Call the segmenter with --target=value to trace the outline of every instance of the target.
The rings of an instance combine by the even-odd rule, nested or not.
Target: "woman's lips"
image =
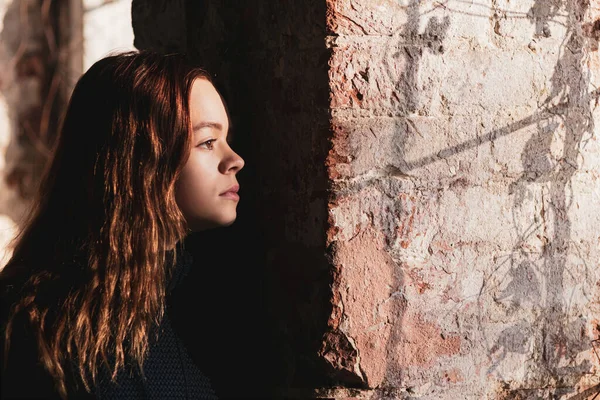
[[[240,185],[236,184],[232,186],[225,192],[220,194],[220,196],[235,200],[239,200],[239,196],[237,193],[239,190],[239,186]]]
[[[239,200],[239,196],[236,192],[230,191],[222,194],[219,196],[234,200]]]

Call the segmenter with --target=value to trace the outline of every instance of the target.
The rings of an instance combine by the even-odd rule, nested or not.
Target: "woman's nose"
[[[236,173],[244,167],[245,163],[245,162],[237,153],[232,150],[231,149],[231,153],[227,160],[226,172],[232,172]]]
[[[237,172],[243,168],[245,164],[245,161],[237,153],[233,153],[236,155],[234,157],[233,168],[235,168]]]

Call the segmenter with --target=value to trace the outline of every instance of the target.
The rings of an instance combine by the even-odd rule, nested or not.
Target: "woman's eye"
[[[210,150],[212,150],[214,145],[212,144],[217,140],[215,139],[211,139],[197,145],[197,147],[200,147],[205,146]]]

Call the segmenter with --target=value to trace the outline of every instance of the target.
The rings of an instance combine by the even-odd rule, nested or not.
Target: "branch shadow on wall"
[[[545,1],[537,0],[526,16],[535,26],[535,36],[548,37],[552,35],[549,22],[563,9],[567,10],[566,40],[561,47],[561,56],[556,65],[551,79],[552,89],[537,111],[530,116],[433,154],[412,161],[400,160],[398,170],[401,175],[511,134],[526,127],[537,125],[537,130],[526,144],[521,156],[524,173],[509,185],[509,194],[514,195],[513,216],[517,215],[524,197],[528,195],[532,184],[545,184],[543,219],[541,223],[533,222],[528,229],[519,233],[519,238],[508,258],[485,279],[479,296],[492,289],[485,287],[485,281],[508,263],[507,284],[494,301],[508,302],[507,314],[516,317],[522,307],[532,307],[540,310],[535,320],[519,319],[505,328],[488,348],[490,366],[487,372],[503,378],[497,367],[511,354],[529,355],[533,345],[543,359],[542,372],[562,383],[567,376],[581,376],[589,373],[592,366],[589,360],[575,362],[578,353],[589,350],[591,346],[580,334],[586,330],[588,321],[583,317],[574,318],[568,315],[570,304],[565,303],[566,293],[562,276],[572,273],[567,268],[567,256],[570,248],[579,246],[571,240],[571,223],[568,213],[573,199],[568,195],[586,137],[594,135],[594,125],[591,104],[599,102],[600,88],[589,93],[589,77],[583,68],[586,42],[578,25],[587,11],[587,3],[564,0]],[[394,53],[394,57],[406,57],[406,66],[395,88],[406,97],[399,101],[400,115],[406,115],[408,124],[419,103],[417,88],[419,64],[423,53],[423,46],[399,46],[401,51]],[[524,252],[521,245],[540,229],[553,232],[546,237],[543,252],[537,257]],[[402,33],[403,38],[423,38],[417,33],[418,21],[418,2],[413,2],[407,11],[409,17]],[[443,53],[443,39],[448,24],[432,17],[427,25],[434,34],[429,36],[440,41],[429,48]],[[397,321],[387,344],[388,354],[394,354],[399,340],[403,306],[399,303]],[[559,129],[565,128],[560,158],[552,161],[553,153],[551,147]],[[402,380],[393,362],[388,364],[387,380],[397,386]],[[406,131],[402,130],[391,145],[403,152]],[[586,277],[593,276],[593,269],[584,263]],[[484,315],[479,314],[480,330],[485,331],[483,321]],[[545,226],[548,215],[552,217],[552,226]],[[569,366],[560,366],[563,359],[570,360]]]
[[[589,373],[592,364],[586,360],[575,364],[575,356],[591,347],[581,336],[588,321],[583,317],[570,319],[568,313],[570,305],[565,303],[564,273],[570,273],[567,269],[567,255],[570,247],[578,245],[571,240],[571,223],[568,214],[573,199],[569,197],[572,177],[576,172],[581,147],[586,137],[593,135],[594,127],[591,105],[600,95],[600,89],[588,92],[589,77],[583,69],[586,41],[581,35],[577,25],[587,11],[587,3],[562,0],[548,2],[539,0],[534,3],[527,16],[535,26],[535,35],[551,37],[549,21],[557,15],[561,9],[567,9],[568,19],[566,40],[561,47],[561,56],[556,65],[551,79],[552,90],[537,112],[528,117],[425,157],[411,161],[400,160],[402,173],[417,169],[535,124],[538,128],[526,144],[521,157],[524,173],[509,186],[509,194],[514,195],[514,215],[518,214],[524,198],[530,194],[530,184],[545,184],[543,202],[546,207],[541,223],[534,223],[525,231],[520,233],[519,239],[505,263],[509,262],[508,283],[494,300],[510,303],[506,314],[516,316],[521,308],[529,306],[541,310],[535,320],[520,319],[503,330],[488,350],[491,365],[487,372],[501,375],[497,368],[509,354],[529,354],[533,345],[541,354],[546,373],[560,382],[564,377]],[[524,252],[521,245],[539,229],[553,233],[542,239],[546,242],[542,253],[538,259]],[[565,129],[561,158],[553,160],[552,146],[560,127]],[[413,88],[417,86],[413,74],[416,69],[410,62],[417,58],[411,53],[404,79]],[[409,98],[408,105],[415,105],[413,89],[403,88]],[[572,361],[568,366],[559,366],[562,358]],[[592,267],[585,265],[587,277],[593,275]],[[552,217],[552,226],[544,226],[546,217]],[[480,314],[480,328],[484,329],[482,320],[484,316]],[[481,295],[490,288],[482,287]],[[496,273],[502,264],[491,273]]]
[[[409,118],[416,113],[420,103],[419,92],[419,72],[424,52],[428,52],[436,56],[445,53],[444,43],[450,27],[450,17],[446,16],[441,20],[435,16],[429,17],[422,32],[420,28],[423,16],[420,12],[421,0],[412,0],[407,7],[407,21],[393,36],[398,38],[391,41],[390,48],[385,50],[384,67],[390,77],[397,76],[394,70],[394,62],[388,61],[399,58],[404,58],[404,69],[400,74],[395,86],[396,106],[398,114],[406,116],[406,127],[395,134],[389,148],[395,148],[400,154],[404,154],[405,138],[406,132],[416,129]],[[403,385],[403,377],[404,371],[397,366],[405,364],[398,357],[398,347],[402,339],[402,327],[406,305],[406,299],[402,294],[391,298],[390,313],[393,317],[389,333],[385,346],[387,358],[383,361],[385,365],[384,380],[378,389],[370,398],[375,399],[390,398],[397,395],[397,389]],[[390,278],[390,284],[403,294],[405,278],[399,268]],[[408,205],[399,201],[397,205],[400,221],[411,216],[415,210],[406,210],[402,209]],[[391,255],[394,251],[392,245],[397,241],[389,240],[387,250]],[[392,174],[399,173],[398,168],[391,166],[385,166]],[[406,162],[402,161],[401,175],[408,169]],[[395,234],[391,232],[389,237],[394,237],[401,233],[395,228]]]
[[[585,39],[579,34],[577,25],[583,18],[587,10],[586,2],[560,1],[549,2],[538,0],[533,5],[530,14],[536,26],[536,32],[546,37],[551,35],[548,22],[560,9],[565,8],[568,16],[566,39],[560,50],[560,56],[550,81],[552,85],[550,93],[540,106],[546,113],[536,119],[537,130],[527,142],[521,155],[523,174],[510,185],[509,193],[514,195],[514,211],[518,212],[525,197],[531,195],[530,188],[542,184],[542,221],[539,233],[544,244],[541,255],[521,254],[513,259],[526,259],[518,265],[511,265],[509,272],[514,275],[500,295],[507,298],[513,307],[508,310],[519,308],[522,299],[517,288],[545,294],[531,299],[530,306],[540,311],[534,321],[520,321],[526,324],[513,332],[513,325],[501,333],[490,353],[495,362],[488,372],[492,372],[511,350],[511,345],[526,341],[528,346],[517,350],[542,352],[543,366],[547,373],[559,382],[568,377],[589,373],[592,366],[589,360],[575,362],[578,353],[591,349],[591,344],[582,339],[581,332],[585,332],[588,321],[582,316],[575,319],[569,313],[569,306],[563,277],[568,273],[567,260],[569,252],[577,244],[572,241],[569,211],[573,203],[571,181],[576,172],[584,139],[594,133],[594,121],[591,108],[592,100],[597,91],[589,93],[589,76],[583,68],[585,54]],[[559,128],[564,128],[561,152],[557,157],[552,148],[553,144],[560,136]],[[542,276],[541,282],[535,278],[523,280],[520,273],[515,275],[513,271],[520,271],[531,277]],[[493,354],[499,346],[505,351],[500,354]],[[567,366],[561,366],[562,358],[570,361]],[[530,270],[522,271],[520,265],[528,265]]]

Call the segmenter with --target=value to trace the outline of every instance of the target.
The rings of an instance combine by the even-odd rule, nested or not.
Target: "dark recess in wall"
[[[230,227],[193,234],[185,241],[195,260],[194,268],[173,302],[175,306],[172,318],[193,356],[211,380],[221,398],[284,398],[283,393],[333,385],[317,355],[330,313],[330,270],[326,246],[328,180],[325,161],[329,149],[328,68],[329,50],[325,48],[325,23],[326,1],[279,2],[195,0],[161,1],[133,0],[132,16],[136,48],[165,52],[184,51],[210,72],[227,105],[232,120],[233,148],[246,160],[245,168],[238,174],[241,200],[238,206],[238,220]]]

